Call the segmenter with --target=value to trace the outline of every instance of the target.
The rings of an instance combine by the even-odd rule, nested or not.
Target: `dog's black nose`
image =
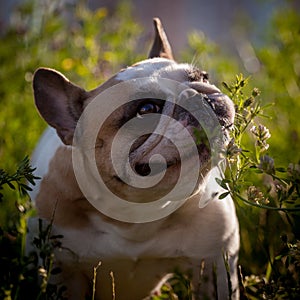
[[[154,175],[156,175],[162,172],[168,167],[169,167],[169,164],[166,165],[162,163],[152,163],[151,166],[147,163],[140,163],[135,165],[135,172],[139,175],[144,176],[148,176],[151,172],[152,177]]]
[[[139,175],[142,176],[147,176],[151,174],[151,176],[157,175],[158,174],[164,171],[171,166],[175,165],[176,164],[180,164],[180,160],[176,159],[174,159],[165,163],[156,162],[153,162],[152,161],[151,166],[147,163],[137,163],[134,167],[135,172]]]
[[[144,163],[140,163],[142,164],[136,164],[135,166],[135,170],[137,174],[143,176],[147,176],[151,173],[151,169],[149,165],[150,164]]]

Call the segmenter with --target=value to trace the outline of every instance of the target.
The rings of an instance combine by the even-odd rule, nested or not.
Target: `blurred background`
[[[232,83],[240,72],[250,79],[245,91],[247,95],[255,86],[261,91],[260,100],[262,105],[270,105],[265,111],[265,117],[260,120],[271,132],[269,155],[274,158],[275,166],[286,168],[292,163],[298,166],[295,179],[300,181],[300,123],[300,0],[229,0],[225,1],[213,0],[163,0],[102,1],[92,0],[1,0],[0,5],[0,168],[12,172],[25,155],[30,155],[47,124],[39,117],[33,102],[32,87],[33,72],[40,66],[54,68],[63,73],[72,81],[86,89],[94,88],[120,69],[146,57],[151,45],[153,34],[152,18],[158,16],[162,21],[178,61],[192,63],[207,71],[210,75],[210,81],[222,88],[222,82]],[[289,286],[282,278],[291,280],[290,288],[294,288],[295,283],[299,278],[300,263],[290,271],[279,269],[272,273],[275,259],[286,245],[282,241],[283,236],[294,242],[300,239],[300,231],[299,213],[286,214],[241,205],[237,207],[241,226],[241,252],[240,261],[244,275],[257,274],[253,278],[254,285],[263,278],[280,280]],[[4,190],[5,202],[1,203],[0,218],[1,228],[14,227],[15,205],[17,196]],[[299,199],[296,199],[294,205],[299,207]],[[262,299],[258,291],[256,299]],[[249,145],[246,138],[244,148]]]
[[[163,21],[176,54],[187,46],[187,40],[186,33],[195,30],[203,31],[208,38],[225,48],[223,52],[228,51],[238,54],[250,71],[257,71],[257,65],[251,66],[249,61],[245,63],[245,48],[250,45],[245,46],[243,43],[258,44],[262,44],[265,37],[263,35],[274,13],[275,12],[289,6],[296,10],[300,10],[300,2],[297,0],[256,0],[252,1],[242,0],[228,0],[224,1],[214,0],[207,1],[203,0],[166,0],[162,1],[156,0],[151,1],[143,0],[132,0],[132,15],[134,19],[145,27],[147,34],[152,34],[152,29],[150,25],[154,16],[160,17]],[[48,1],[43,0],[44,5],[52,5],[56,5],[68,7],[69,12],[66,13],[72,18],[72,8],[83,2],[93,11],[101,7],[105,7],[110,11],[115,10],[120,0],[72,0]],[[21,4],[26,2],[26,0],[3,0],[0,4],[0,29],[3,33],[9,25],[14,9]]]

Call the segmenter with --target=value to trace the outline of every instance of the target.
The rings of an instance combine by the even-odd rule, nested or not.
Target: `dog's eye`
[[[146,103],[139,107],[139,108],[137,112],[137,115],[138,117],[146,114],[153,113],[158,113],[160,111],[160,107],[158,105],[151,103]]]

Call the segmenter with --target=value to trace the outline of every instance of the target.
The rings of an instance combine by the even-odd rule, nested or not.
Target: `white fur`
[[[32,156],[31,161],[31,165],[36,169],[34,173],[35,176],[42,178],[48,173],[49,164],[52,159],[55,155],[56,151],[59,147],[64,145],[58,136],[55,129],[51,127],[48,127],[42,136]],[[36,180],[36,185],[33,187],[31,184],[32,191],[28,192],[33,202],[34,201],[39,192],[41,179]]]
[[[123,70],[117,74],[116,79],[122,81],[138,78],[147,77],[162,77],[161,75],[165,73],[168,74],[168,78],[172,77],[172,72],[174,75],[174,77],[190,69],[192,67],[188,64],[179,64],[174,61],[162,58],[154,58],[150,59],[144,60],[134,65]],[[173,79],[176,80],[176,78]]]

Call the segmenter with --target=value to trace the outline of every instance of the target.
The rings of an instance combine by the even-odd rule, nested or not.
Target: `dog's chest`
[[[211,257],[218,254],[220,250],[226,243],[227,238],[234,233],[236,229],[236,225],[234,217],[228,208],[228,215],[225,217],[225,211],[218,206],[213,204],[204,209],[197,209],[192,205],[185,207],[182,212],[180,211],[166,220],[162,220],[144,224],[114,224],[114,222],[106,222],[96,213],[90,215],[90,225],[85,228],[76,229],[66,228],[59,228],[59,230],[64,236],[64,242],[66,247],[72,249],[82,261],[91,261],[99,259],[109,261],[117,259],[122,260],[129,260],[133,262],[144,259],[165,258],[200,258]],[[228,218],[233,217],[231,223],[224,219],[230,219]]]

